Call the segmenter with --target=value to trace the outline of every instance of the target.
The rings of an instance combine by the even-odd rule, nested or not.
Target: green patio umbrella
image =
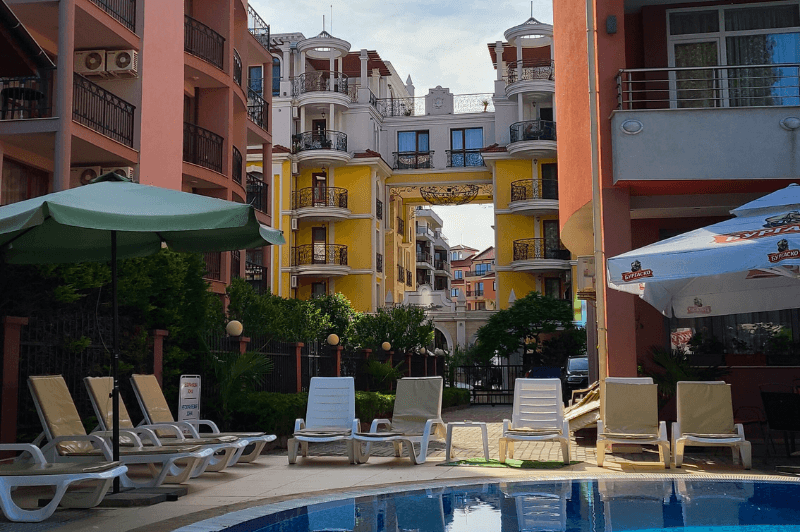
[[[119,348],[117,285],[117,259],[147,256],[158,252],[164,243],[175,252],[209,252],[242,249],[285,243],[282,232],[259,224],[252,205],[233,202],[162,188],[138,184],[116,174],[109,173],[98,177],[91,184],[0,207],[0,249],[7,263],[22,264],[68,263],[111,261],[113,321],[113,353],[112,374],[114,382],[112,404],[114,415],[112,440],[115,461],[119,458],[119,395],[117,377]]]

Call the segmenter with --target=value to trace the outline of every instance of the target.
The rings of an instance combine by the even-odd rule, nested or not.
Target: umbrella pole
[[[118,299],[117,276],[117,231],[111,231],[111,260],[112,294],[112,333],[113,337],[112,346],[112,378],[113,382],[112,395],[112,406],[113,414],[112,433],[113,461],[119,461],[119,399],[118,376],[119,352]],[[120,489],[119,481],[119,477],[114,478],[113,493],[119,493]]]

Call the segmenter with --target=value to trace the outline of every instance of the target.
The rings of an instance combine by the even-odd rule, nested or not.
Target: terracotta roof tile
[[[274,145],[272,149],[273,153],[291,153],[290,149],[284,146],[280,145]]]
[[[499,144],[495,143],[482,149],[481,152],[505,152],[507,151],[505,146],[500,146]]]

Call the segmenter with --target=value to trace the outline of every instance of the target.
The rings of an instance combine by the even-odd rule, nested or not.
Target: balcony
[[[240,185],[242,184],[243,165],[243,161],[241,152],[234,146],[232,149],[233,166],[232,171],[232,178],[234,182]]]
[[[417,285],[431,285],[431,278],[429,274],[427,272],[423,271],[417,271],[416,281]]]
[[[248,118],[261,128],[265,130],[268,128],[269,110],[268,104],[259,93],[248,87],[248,97],[247,110]]]
[[[799,123],[796,112],[799,104],[800,62],[784,64],[687,68],[640,69],[621,70],[617,76],[618,108],[611,116],[611,138],[613,150],[614,181],[695,181],[780,179],[800,173],[800,146],[794,142]]]
[[[567,270],[571,268],[570,262],[571,254],[559,241],[557,247],[544,238],[527,238],[513,241],[513,260],[511,265],[514,271],[529,271],[533,272],[540,271]]]
[[[383,203],[380,199],[376,199],[376,218],[379,220],[383,220]]]
[[[222,174],[223,147],[224,138],[199,126],[188,123],[184,123],[183,148],[183,161],[189,163],[195,164]]]
[[[76,73],[73,76],[73,120],[128,147],[133,147],[134,127],[134,106]]]
[[[185,25],[184,48],[185,52],[189,53],[213,65],[222,70],[224,63],[224,47],[225,39],[215,31],[198,21],[185,14]]]
[[[205,265],[205,272],[203,276],[206,279],[220,281],[222,280],[221,275],[221,260],[222,252],[207,252],[203,253],[203,257]]]
[[[263,180],[253,173],[247,173],[247,203],[253,206],[256,210],[268,214],[269,199],[268,190],[268,186]]]
[[[299,219],[322,221],[334,221],[346,219],[351,214],[348,205],[348,190],[343,188],[322,186],[324,187],[308,187],[292,192],[292,207]]]
[[[234,48],[233,55],[233,79],[236,84],[241,87],[242,85],[242,61],[238,51]]]
[[[447,167],[485,167],[485,163],[481,154],[481,149],[469,149],[465,150],[446,150],[447,162]]]
[[[449,262],[437,258],[434,262],[434,268],[438,274],[438,272],[444,272],[447,274],[451,274],[451,266]]]
[[[431,227],[425,226],[418,226],[416,229],[416,233],[417,239],[421,240],[425,240],[431,242],[435,239],[435,235],[434,231],[429,228]]]
[[[429,269],[433,269],[432,264],[433,266],[433,261],[430,253],[426,251],[416,251],[416,262],[418,263],[418,267]]]
[[[376,270],[379,274],[383,272],[383,255],[379,253],[376,253]]]
[[[310,131],[296,134],[292,136],[292,153],[296,154],[299,164],[308,163],[316,166],[321,165],[339,165],[348,162],[351,158],[348,152],[347,135],[343,132],[327,130],[320,131]]]
[[[467,290],[466,293],[466,297],[481,297],[485,294],[483,289],[477,289],[475,290]]]
[[[511,62],[506,65],[506,95],[511,96],[525,92],[537,92],[552,93],[555,91],[554,80],[555,74],[554,63],[546,59],[539,59],[535,60],[524,60],[520,62]]]
[[[383,117],[410,117],[426,115],[426,96],[409,98],[383,98],[369,101]],[[453,95],[453,114],[465,114],[495,111],[493,93],[477,93],[475,94],[461,94]]]
[[[409,287],[413,287],[413,275],[411,271],[407,269],[406,274],[406,285]]]
[[[53,116],[53,70],[43,70],[41,76],[8,77],[0,77],[0,120],[21,120],[39,118],[48,118]]]
[[[293,78],[293,94],[295,98],[300,98],[304,95],[312,93],[329,93],[341,95],[337,99],[343,100],[341,102],[349,105],[350,97],[348,93],[348,85],[349,81],[347,75],[333,71],[310,71]]]
[[[482,277],[488,274],[493,274],[493,268],[485,268],[487,269],[468,270],[464,271],[464,277]]]
[[[510,143],[507,147],[508,152],[513,155],[520,155],[528,157],[553,157],[556,153],[556,123],[552,121],[540,120],[528,120],[515,123],[510,126]]]
[[[248,30],[253,37],[261,44],[263,48],[269,52],[270,42],[270,27],[248,3],[247,11],[248,13]]]
[[[509,204],[510,211],[515,214],[536,215],[552,214],[558,212],[558,180],[553,178],[538,178],[536,179],[527,179],[515,181],[511,183],[511,201]]]
[[[404,282],[405,278],[405,268],[401,265],[397,264],[397,274],[398,274],[397,278],[397,282],[401,283],[402,284]]]
[[[433,160],[434,151],[427,151],[425,152],[393,152],[393,169],[397,170],[418,169],[433,169],[432,159]]]
[[[136,8],[136,0],[90,0],[96,5],[102,9],[113,18],[122,24],[132,32],[135,32]]]
[[[298,275],[321,276],[335,276],[346,275],[350,270],[348,263],[348,248],[344,245],[315,243],[296,246],[291,249],[291,265]]]
[[[267,267],[253,262],[247,261],[245,263],[245,281],[259,294],[265,294],[268,288],[268,272]]]

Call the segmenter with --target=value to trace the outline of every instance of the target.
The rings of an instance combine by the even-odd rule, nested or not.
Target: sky
[[[250,0],[250,4],[270,26],[271,34],[301,32],[307,39],[322,32],[325,15],[325,29],[333,35],[350,43],[352,52],[364,48],[377,51],[383,60],[391,62],[398,74],[404,81],[411,76],[416,96],[424,96],[429,89],[441,85],[454,94],[492,93],[494,89],[495,71],[486,45],[504,39],[503,33],[508,29],[523,23],[533,14],[540,22],[552,24],[552,0],[494,0],[407,0],[401,1],[351,0],[293,0],[289,2],[276,2],[272,0]],[[453,245],[461,243],[482,250],[494,243],[492,206],[470,205],[457,208],[435,209],[444,220],[444,233]],[[331,5],[333,10],[331,27]]]

